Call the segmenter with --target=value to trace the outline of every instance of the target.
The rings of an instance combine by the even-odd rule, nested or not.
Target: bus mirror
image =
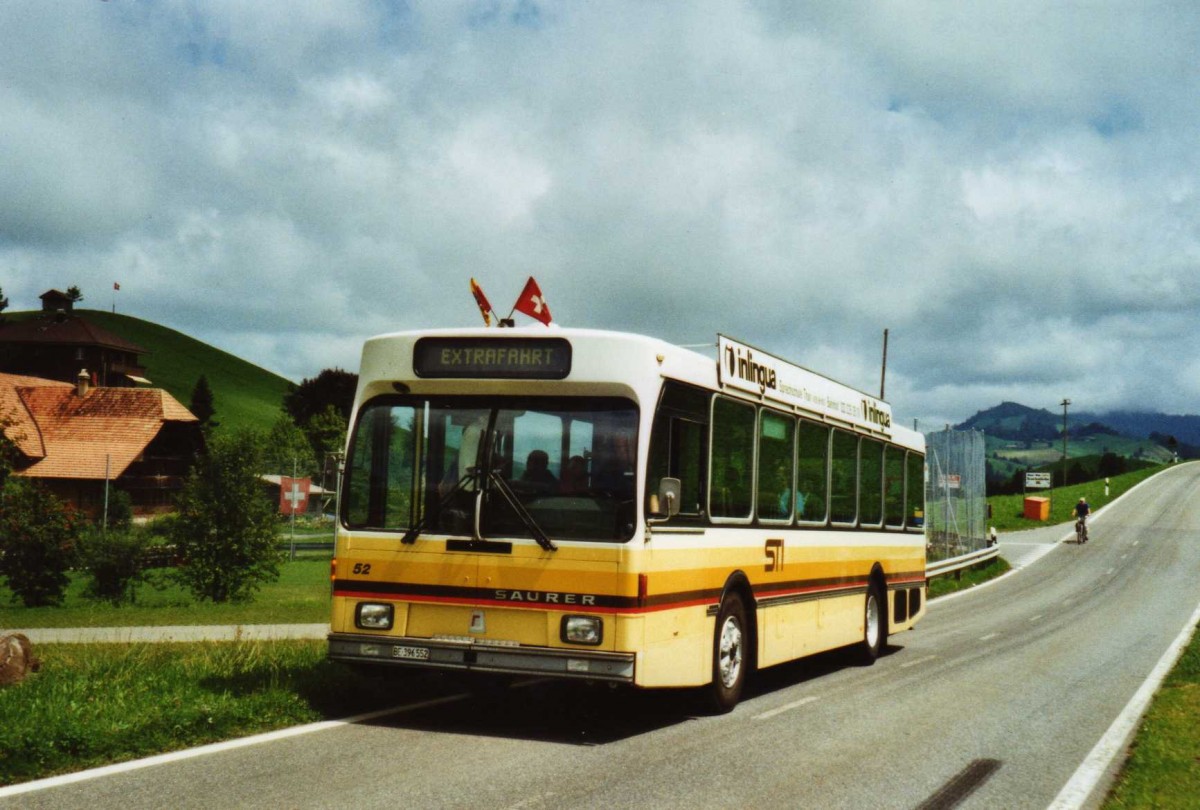
[[[679,513],[680,509],[681,481],[677,478],[666,477],[660,480],[657,498],[657,507],[654,511],[658,515],[669,518]]]

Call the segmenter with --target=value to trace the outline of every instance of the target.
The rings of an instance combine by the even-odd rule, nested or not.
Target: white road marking
[[[1039,614],[1037,615],[1032,617],[1027,621],[1031,623],[1036,622],[1042,618],[1043,618],[1044,614]]]
[[[1075,810],[1083,806],[1116,757],[1124,750],[1130,736],[1136,727],[1154,695],[1181,655],[1184,647],[1200,621],[1199,605],[1177,637],[1160,659],[1145,681],[1050,805],[1047,810]]]
[[[900,664],[900,668],[911,668],[936,659],[937,655],[932,655]]]
[[[980,638],[979,641],[987,641],[995,638],[999,636],[999,633],[991,633]]]
[[[0,788],[0,798],[19,795],[183,760],[342,727],[404,712],[422,709],[466,699],[469,695],[464,693],[425,701],[419,703],[378,710],[342,719],[319,722],[211,744],[155,756]]]
[[[548,792],[541,795],[528,798],[510,806],[507,810],[522,810],[525,808],[550,806],[550,801],[556,794],[553,792]]]
[[[783,713],[819,700],[816,696],[809,696],[777,708],[754,716],[754,720],[761,720],[770,718]]]

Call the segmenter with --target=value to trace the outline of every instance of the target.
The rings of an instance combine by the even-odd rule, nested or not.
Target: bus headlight
[[[361,629],[387,630],[392,628],[393,623],[394,610],[393,605],[384,603],[358,603],[355,614],[355,626]]]
[[[563,616],[561,622],[560,637],[563,642],[576,644],[599,645],[602,640],[602,620],[598,617],[573,615]]]

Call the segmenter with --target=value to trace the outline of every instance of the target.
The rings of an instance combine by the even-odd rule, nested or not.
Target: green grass
[[[267,430],[275,420],[291,383],[285,378],[170,328],[129,316],[93,310],[80,310],[79,315],[116,334],[149,350],[141,359],[153,384],[165,389],[186,406],[190,403],[192,391],[201,374],[206,376],[214,395],[215,418],[221,429],[245,427]]]
[[[0,584],[0,628],[114,627],[168,625],[213,625],[328,622],[330,607],[329,568],[330,552],[325,552],[282,563],[280,580],[262,587],[252,602],[241,604],[215,604],[197,601],[179,585],[171,585],[160,591],[145,585],[138,590],[137,604],[116,607],[82,597],[84,577],[73,573],[63,606],[28,608],[12,601],[12,593]]]
[[[214,394],[215,419],[219,424],[219,430],[245,427],[268,430],[279,414],[284,396],[292,383],[283,377],[165,326],[125,315],[96,310],[76,309],[75,313],[94,324],[147,350],[139,358],[146,369],[146,376],[154,386],[166,390],[186,407],[190,404],[193,389],[201,374],[205,375]],[[22,320],[38,316],[40,312],[5,312],[6,319]]]
[[[968,589],[1000,576],[1011,569],[1010,564],[1000,556],[986,562],[955,572],[935,577],[930,580],[927,598],[932,599],[958,591]]]
[[[1130,754],[1104,806],[1105,810],[1126,810],[1134,808],[1195,808],[1200,794],[1200,714],[1200,635],[1194,635],[1179,661],[1155,697],[1135,737]]]
[[[988,523],[1000,532],[1029,529],[1066,522],[1073,520],[1073,508],[1080,497],[1086,497],[1093,512],[1114,500],[1137,484],[1166,468],[1162,466],[1155,466],[1110,478],[1108,496],[1105,495],[1105,482],[1101,480],[1050,490],[1029,491],[1025,494],[994,496],[987,499],[992,509],[992,517]],[[1023,505],[1025,496],[1051,497],[1051,511],[1049,520],[1040,522],[1023,517]]]
[[[186,644],[84,645],[36,645],[34,653],[42,659],[41,669],[18,684],[0,689],[0,785],[26,781],[310,722],[396,705],[396,685],[387,679],[366,678],[341,665],[326,660],[324,641],[290,641]]]

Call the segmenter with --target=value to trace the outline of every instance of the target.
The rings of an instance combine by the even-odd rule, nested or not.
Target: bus
[[[402,332],[375,337],[365,342],[343,475],[333,570],[328,657],[348,664],[428,668],[502,676],[536,676],[659,688],[695,687],[716,713],[733,709],[751,672],[819,652],[849,646],[863,663],[873,663],[894,633],[909,629],[925,614],[924,438],[895,423],[888,403],[719,333],[715,358],[650,337],[610,331],[539,326]]]

